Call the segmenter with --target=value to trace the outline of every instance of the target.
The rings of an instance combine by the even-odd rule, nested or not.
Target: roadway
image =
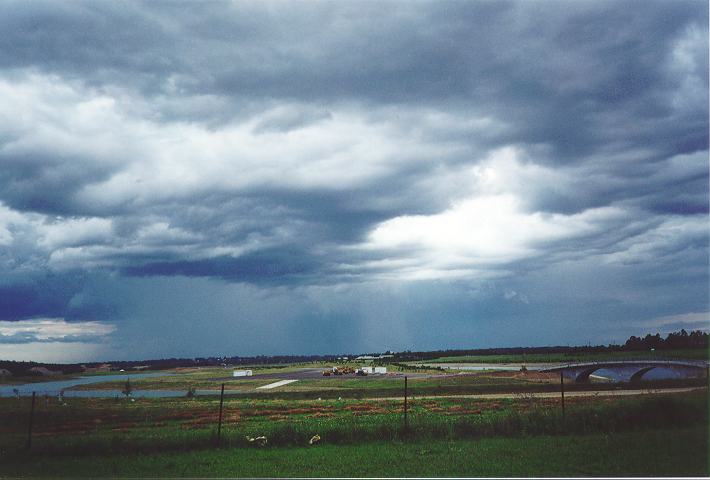
[[[230,376],[211,379],[213,381],[226,382],[236,381],[270,379],[283,380],[314,380],[331,381],[333,382],[348,379],[355,379],[364,381],[380,379],[403,379],[405,375],[410,378],[429,378],[448,375],[443,373],[438,374],[411,372],[389,372],[385,374],[370,374],[363,376],[353,374],[324,376],[323,375],[324,368],[303,368],[297,370],[257,374],[251,376],[235,377]]]
[[[707,387],[686,387],[682,388],[639,389],[617,390],[605,390],[565,391],[565,398],[588,397],[613,397],[658,394],[669,394],[686,393],[696,391],[707,391]],[[408,396],[408,400],[415,400],[445,398],[467,398],[490,399],[502,399],[537,398],[541,399],[546,398],[561,398],[561,392],[520,392],[518,393],[465,394],[458,395],[446,394],[441,394]],[[374,397],[364,398],[361,400],[402,400],[402,396],[395,397]]]

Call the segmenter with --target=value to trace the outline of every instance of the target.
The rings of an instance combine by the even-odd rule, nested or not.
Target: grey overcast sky
[[[9,1],[0,7],[0,358],[55,361],[270,354],[305,354],[622,342],[630,335],[708,328],[708,3],[704,1],[456,1],[221,2]]]

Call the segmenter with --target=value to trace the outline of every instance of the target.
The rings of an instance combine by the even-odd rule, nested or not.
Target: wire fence
[[[237,398],[225,394],[224,383],[218,395],[199,397],[187,391],[182,397],[154,399],[132,397],[131,392],[116,398],[78,398],[34,394],[30,397],[3,398],[0,428],[0,451],[35,451],[79,454],[99,451],[122,452],[146,452],[168,449],[185,449],[222,446],[313,445],[321,442],[344,443],[368,440],[396,440],[538,433],[556,434],[589,429],[614,430],[649,417],[634,411],[606,410],[600,415],[577,407],[575,401],[582,397],[564,398],[575,384],[561,374],[557,389],[543,394],[524,390],[508,392],[505,399],[461,396],[443,398],[419,396],[413,398],[405,376],[398,396],[379,399],[269,399]],[[651,412],[662,412],[657,418],[667,419],[671,412],[679,423],[687,423],[699,412],[662,404],[648,407]],[[707,379],[695,385],[707,385]]]

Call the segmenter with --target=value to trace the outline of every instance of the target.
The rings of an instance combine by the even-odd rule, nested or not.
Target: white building
[[[253,374],[252,370],[234,370],[233,373],[233,377],[237,377],[252,376]]]
[[[363,366],[358,369],[359,370],[367,374],[383,374],[387,373],[387,368],[382,366]]]

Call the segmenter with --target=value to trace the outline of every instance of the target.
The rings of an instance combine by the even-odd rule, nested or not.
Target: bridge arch
[[[624,375],[624,369],[627,373],[631,368],[634,373],[629,377],[624,376],[631,382],[639,382],[648,371],[655,369],[669,369],[677,371],[683,371],[685,376],[691,376],[698,377],[703,375],[707,377],[710,372],[710,366],[706,361],[698,362],[690,360],[651,360],[645,361],[635,360],[625,361],[621,361],[609,361],[593,363],[586,363],[568,364],[540,370],[548,372],[556,372],[563,371],[565,376],[573,378],[575,383],[587,383],[594,372],[601,369],[609,369],[616,370],[617,374]]]
[[[575,377],[575,383],[587,383],[591,374],[600,369],[604,366],[595,366],[588,368],[584,369],[578,373]]]
[[[642,368],[633,374],[632,374],[630,378],[630,382],[638,382],[640,381],[642,376],[652,369],[656,368],[656,366],[650,366]]]

